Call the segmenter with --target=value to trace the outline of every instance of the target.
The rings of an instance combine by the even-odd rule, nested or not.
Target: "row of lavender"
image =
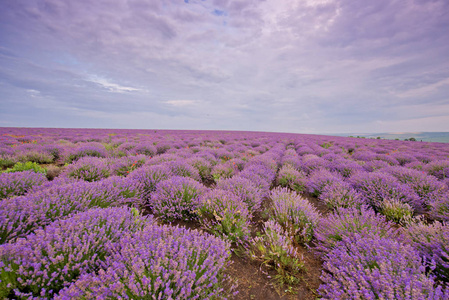
[[[2,246],[0,252],[2,259],[2,297],[69,298],[82,298],[115,297],[126,292],[131,299],[147,294],[156,295],[163,298],[205,298],[217,295],[221,290],[220,276],[229,259],[229,244],[207,235],[156,225],[153,220],[141,220],[140,216],[125,210],[116,213],[108,207],[130,206],[140,208],[150,205],[151,210],[162,220],[186,219],[198,219],[200,204],[200,195],[206,196],[208,188],[199,181],[213,178],[230,177],[240,171],[240,177],[229,178],[227,184],[228,194],[231,200],[245,208],[259,209],[263,191],[254,185],[259,184],[267,193],[276,171],[270,171],[268,181],[254,178],[254,172],[262,174],[265,170],[254,160],[253,167],[241,172],[243,161],[233,160],[227,168],[210,169],[211,163],[205,158],[211,155],[200,154],[186,162],[172,152],[156,157],[142,155],[120,159],[126,165],[99,157],[83,156],[65,167],[65,171],[53,181],[47,181],[44,175],[32,171],[14,172],[8,171],[1,176],[3,192],[1,207]],[[134,265],[135,260],[152,258],[136,270]],[[137,250],[141,256],[135,257],[130,249]],[[159,268],[154,269],[154,262],[164,264]],[[98,244],[96,240],[99,235],[105,235]],[[243,205],[242,200],[248,201],[248,208]],[[140,240],[140,248],[133,247]],[[137,224],[139,229],[132,228],[132,224]],[[36,249],[31,249],[37,244],[41,245]],[[111,286],[112,281],[119,283]],[[229,160],[225,155],[223,161]],[[148,231],[150,235],[141,233]],[[105,242],[108,246],[102,247]],[[224,180],[220,183],[226,185]]]
[[[130,142],[115,140],[115,135],[108,134],[108,142],[98,138],[98,142],[82,144],[86,141],[77,136],[78,144],[52,143],[56,138],[48,140],[48,144],[6,145],[14,150],[5,154],[6,160],[20,160],[24,153],[46,153],[33,147],[58,148],[58,156],[54,155],[51,161],[72,162],[57,179],[47,183],[44,176],[30,172],[2,174],[2,211],[9,214],[2,222],[2,242],[14,242],[16,238],[49,227],[55,222],[91,208],[128,205],[141,208],[148,205],[160,219],[170,221],[175,219],[198,220],[213,233],[239,245],[254,245],[249,250],[250,255],[277,267],[278,272],[292,281],[301,270],[302,262],[295,252],[294,243],[320,244],[325,236],[319,232],[329,227],[309,202],[288,190],[276,189],[269,193],[273,202],[270,220],[265,223],[264,234],[250,241],[251,218],[260,210],[263,197],[268,194],[280,166],[276,183],[301,192],[305,190],[317,196],[332,208],[337,208],[336,218],[343,215],[337,207],[353,207],[350,220],[358,220],[368,212],[375,215],[380,226],[390,226],[388,222],[373,211],[365,208],[367,204],[378,213],[382,213],[389,219],[413,227],[411,216],[424,213],[428,218],[447,219],[447,151],[439,144],[412,144],[370,141],[364,146],[358,146],[344,139],[322,137],[263,134],[181,133],[177,136],[173,132],[164,136],[139,136],[140,141]],[[379,251],[388,251],[399,245],[414,245],[413,251],[404,256],[406,260],[416,254],[418,261],[410,262],[411,275],[407,277],[415,298],[420,295],[442,297],[442,292],[434,280],[446,281],[447,263],[447,226],[437,222],[432,227],[420,222],[421,234],[416,235],[413,242],[399,239],[400,234],[389,236],[390,240],[397,243],[386,250],[379,245]],[[339,247],[328,247],[328,251],[322,251],[326,270],[321,294],[335,299],[339,290],[345,299],[354,287],[354,282],[343,282],[331,274],[342,274],[341,266],[332,270],[341,257],[331,260],[335,253],[348,253],[349,257],[362,246],[353,243],[361,238],[351,238],[353,234],[375,225],[354,221],[355,225],[348,221],[335,230],[344,230],[340,237],[334,233],[327,236],[338,240]],[[89,271],[83,286],[82,281],[71,287],[71,293],[81,293],[93,275]],[[386,287],[373,287],[374,281],[363,279],[369,286],[356,286],[356,290],[367,289],[376,294]],[[101,282],[105,283],[105,276],[96,278],[98,285],[87,289],[109,293]],[[435,157],[425,160],[419,151],[412,152],[414,146],[428,150]],[[410,290],[398,290],[385,298],[401,298]],[[393,272],[404,272],[396,267],[392,270],[382,270],[381,275],[391,276]],[[373,269],[378,270],[375,259],[385,264],[381,257],[375,256]],[[376,241],[383,239],[382,235],[369,235]],[[424,254],[432,264],[418,260]],[[202,184],[210,185],[215,181],[217,186],[212,190]],[[346,252],[340,249],[350,246],[356,247]],[[426,246],[419,247],[422,239],[428,241]],[[361,255],[361,261],[369,260],[367,255]],[[138,154],[142,146],[147,152]],[[27,193],[24,197],[10,197]],[[65,287],[70,281],[63,281]]]

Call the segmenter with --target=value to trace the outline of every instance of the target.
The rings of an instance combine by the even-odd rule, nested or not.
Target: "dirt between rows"
[[[305,270],[302,272],[299,284],[295,285],[290,289],[286,286],[281,286],[275,278],[276,271],[260,263],[251,259],[246,255],[240,251],[233,252],[231,258],[231,263],[226,271],[227,283],[225,287],[225,293],[228,299],[239,300],[297,300],[295,299],[313,300],[318,298],[317,290],[321,283],[320,277],[322,269],[322,261],[314,255],[311,251],[298,244],[297,249],[298,253],[305,265]],[[268,210],[271,204],[269,199],[265,198],[262,204],[262,213],[256,214],[253,218],[253,225],[251,229],[253,236],[262,230],[262,223],[268,219]],[[312,203],[323,216],[329,212],[328,208],[312,196],[305,194],[302,196]],[[170,224],[176,226],[180,226],[207,232],[196,222],[176,221]],[[234,295],[233,296],[233,292],[238,292]]]

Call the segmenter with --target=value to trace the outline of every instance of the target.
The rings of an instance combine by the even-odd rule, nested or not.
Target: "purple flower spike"
[[[196,212],[200,205],[200,197],[206,190],[205,186],[191,178],[186,177],[174,176],[157,184],[155,192],[151,195],[150,206],[155,214],[165,220],[170,221],[177,219],[188,220],[197,218],[197,212]]]
[[[39,173],[32,171],[22,171],[24,172],[2,173],[0,175],[0,200],[3,199],[14,196],[18,196],[26,194],[29,191],[35,186],[44,184],[47,180],[45,174]]]
[[[425,268],[419,255],[412,247],[391,239],[372,236],[357,235],[352,239],[346,238],[340,245],[327,255],[326,260],[322,267],[326,270],[322,274],[321,279],[323,283],[318,290],[323,299],[442,299],[447,299],[448,293],[445,294],[441,286],[434,288],[435,282],[433,277],[428,277],[425,272]]]
[[[74,215],[70,218],[56,221],[48,226],[12,244],[5,244],[0,246],[0,273],[2,273],[2,280],[0,284],[0,297],[19,297],[23,298],[43,296],[48,298],[67,286],[80,275],[95,272],[99,269],[101,262],[120,248],[118,243],[122,235],[140,230],[148,224],[154,222],[152,218],[146,218],[136,214],[127,208],[109,208],[105,209],[94,209]]]
[[[229,262],[230,254],[230,245],[216,237],[193,230],[169,226],[149,225],[142,231],[126,236],[121,239],[119,250],[107,259],[103,269],[97,274],[93,273],[82,276],[70,286],[62,291],[55,299],[120,299],[125,296],[130,299],[217,299],[223,292],[223,273]]]

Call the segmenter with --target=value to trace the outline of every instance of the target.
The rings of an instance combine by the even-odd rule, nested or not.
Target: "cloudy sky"
[[[449,1],[443,0],[188,0],[181,1],[131,0],[0,0],[0,127],[56,127],[247,130],[309,133],[379,132],[408,131],[449,131]]]

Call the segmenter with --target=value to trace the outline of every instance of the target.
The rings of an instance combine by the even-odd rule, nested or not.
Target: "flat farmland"
[[[363,299],[449,299],[449,144],[282,133],[208,131],[26,128],[0,128],[0,299]]]

